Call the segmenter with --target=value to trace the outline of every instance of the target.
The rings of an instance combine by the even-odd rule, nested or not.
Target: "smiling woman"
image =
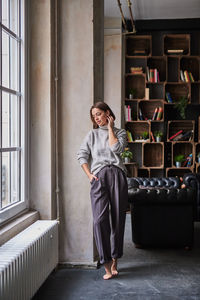
[[[121,158],[120,154],[124,149],[126,145],[126,130],[118,129],[114,126],[115,115],[107,104],[102,102],[98,102],[90,108],[90,116],[95,128],[88,133],[83,142],[78,153],[78,159],[91,184],[91,202],[93,214],[94,234],[97,247],[100,259],[100,263],[104,264],[106,274],[102,277],[106,280],[118,274],[117,267],[117,259],[123,255],[123,241],[128,192],[126,177],[126,170]]]

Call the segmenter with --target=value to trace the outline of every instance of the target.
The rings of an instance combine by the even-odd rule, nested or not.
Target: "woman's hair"
[[[92,110],[95,108],[97,108],[105,112],[109,111],[110,112],[110,116],[112,116],[114,120],[116,119],[114,114],[109,106],[104,102],[97,102],[91,107],[90,112],[90,116],[94,126],[94,128],[98,128],[98,126],[94,119],[92,115]]]

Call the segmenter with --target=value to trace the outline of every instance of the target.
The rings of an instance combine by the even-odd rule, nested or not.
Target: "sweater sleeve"
[[[115,153],[119,154],[124,151],[124,149],[127,145],[127,135],[125,130],[124,129],[120,129],[122,130],[119,130],[116,134],[118,141],[114,144],[109,148]]]
[[[88,163],[89,161],[91,151],[90,148],[90,141],[91,133],[90,131],[84,139],[82,143],[78,152],[77,153],[77,158],[80,164],[81,165],[85,163]]]

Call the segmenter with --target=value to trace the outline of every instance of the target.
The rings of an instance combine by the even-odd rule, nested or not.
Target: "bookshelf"
[[[125,53],[124,58],[125,66],[123,107],[130,110],[129,120],[125,116],[124,126],[131,137],[129,141],[129,147],[133,154],[133,167],[137,162],[137,176],[145,177],[182,176],[186,173],[200,171],[200,164],[197,159],[197,155],[200,151],[200,117],[198,111],[200,111],[200,68],[199,49],[193,49],[194,43],[194,35],[179,33],[174,34],[165,32],[157,35],[149,34],[140,35],[126,34],[124,39],[125,43]],[[183,119],[181,114],[177,107],[181,98],[186,102],[185,119]],[[185,157],[179,169],[176,167],[174,157],[181,154]],[[129,175],[136,174],[134,170],[131,172],[131,163],[127,166]],[[156,142],[155,135],[161,132],[161,141]],[[132,100],[129,96],[131,88],[134,90]]]

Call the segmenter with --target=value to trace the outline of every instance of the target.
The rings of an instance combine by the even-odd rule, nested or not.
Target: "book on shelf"
[[[169,136],[169,140],[172,140],[177,136],[183,132],[183,130],[180,130],[174,134],[170,137]]]
[[[146,78],[149,83],[150,79],[150,71],[148,65],[146,68],[146,77],[148,78]]]
[[[156,120],[158,112],[158,107],[156,107],[153,114],[152,119],[152,120]]]
[[[131,118],[132,114],[132,110],[130,106],[130,105],[126,106],[125,107],[125,121],[127,122],[132,121],[132,116]]]
[[[178,136],[177,139],[177,141],[186,141],[192,139],[193,135],[193,130],[189,130],[191,131],[188,131],[184,133],[182,133],[182,136]]]
[[[189,154],[188,156],[183,163],[183,165],[181,166],[186,167],[191,167],[192,163],[192,156],[193,158],[192,154],[193,153]]]
[[[147,80],[152,83],[155,83],[160,82],[159,75],[159,70],[158,72],[157,68],[152,69],[151,67],[150,71],[149,68],[148,69],[149,71],[147,73],[148,74],[149,72],[149,76],[147,75]]]
[[[185,82],[190,82],[189,74],[188,73],[186,69],[184,72]]]
[[[168,103],[173,103],[173,101],[170,93],[168,92],[166,92],[166,99]]]
[[[144,117],[143,117],[141,109],[139,107],[139,120],[144,120]]]
[[[163,113],[163,109],[164,108],[160,107],[159,106],[157,115],[156,120],[161,120],[162,118]]]
[[[153,134],[151,130],[150,134],[151,134],[152,141],[155,142],[155,139]]]
[[[194,82],[194,78],[191,72],[187,73],[189,74],[190,82]]]
[[[134,55],[146,55],[146,53],[147,53],[145,49],[134,49],[133,52]]]
[[[184,70],[180,70],[180,77],[181,81],[185,82],[185,79],[183,71]]]
[[[167,53],[172,54],[182,54],[184,51],[184,49],[167,49]]]
[[[128,130],[126,131],[127,135],[128,142],[133,142],[133,140],[131,132]]]

